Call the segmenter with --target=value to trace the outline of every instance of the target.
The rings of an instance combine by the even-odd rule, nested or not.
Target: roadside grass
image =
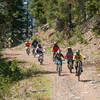
[[[22,67],[20,67],[21,73],[22,75],[21,80],[20,80],[16,83],[19,84],[18,88],[16,85],[13,87],[16,87],[13,91],[12,93],[13,98],[19,98],[19,99],[23,97],[20,96],[20,92],[22,91],[24,96],[24,99],[31,98],[33,100],[50,100],[50,96],[49,81],[48,76],[47,76],[45,71],[41,70],[43,69],[41,68],[35,64],[33,63],[28,63],[27,61],[27,64],[23,64],[24,60],[23,62],[22,60],[22,65],[23,63]],[[31,67],[26,67],[26,66],[30,66]],[[23,83],[25,84],[20,84]],[[26,89],[25,91],[23,90]],[[21,65],[21,62],[20,63]]]
[[[45,52],[49,57],[51,54],[52,49],[51,48],[53,47],[47,47],[45,48]]]
[[[43,100],[49,100],[50,96],[49,85],[49,81],[48,77],[44,71],[38,66],[36,64],[30,63],[23,61],[11,60],[13,61],[6,61],[6,60],[1,54],[0,56],[0,100],[2,100],[6,98],[9,98],[9,99],[10,100],[12,96],[15,98],[20,98],[21,95],[17,92],[22,90],[19,89],[21,89],[25,90],[25,87],[26,89],[28,83],[30,83],[31,83],[33,88],[32,89],[36,91],[34,94],[34,91],[30,91],[31,93],[31,97],[35,99],[31,99],[34,100],[41,100],[41,98],[48,98]],[[18,86],[18,83],[23,82],[24,82],[27,81],[27,85],[26,83],[22,85],[20,83]],[[27,91],[25,92],[24,90],[24,94],[27,99]],[[12,92],[12,90],[13,86],[14,87],[13,91],[15,92]],[[43,90],[43,92],[40,91]],[[29,85],[30,88],[30,84]],[[36,97],[35,95],[36,93]],[[9,100],[7,99],[5,99],[7,100]],[[17,87],[16,85],[17,84]],[[37,99],[38,98],[40,99]]]
[[[24,48],[25,48],[25,46],[23,42],[22,44],[14,48],[17,50],[20,50]]]

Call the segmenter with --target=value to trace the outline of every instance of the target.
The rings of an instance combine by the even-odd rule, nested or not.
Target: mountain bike
[[[38,54],[37,53],[36,48],[33,48],[32,52],[34,57]]]
[[[28,56],[30,53],[30,48],[28,47],[26,47],[26,52]]]
[[[73,67],[73,63],[72,59],[69,59],[68,63],[69,61],[68,66],[68,68],[71,74],[72,72]]]
[[[80,81],[80,76],[82,72],[82,62],[79,60],[77,63],[77,73],[76,74],[78,78],[78,81]]]
[[[40,53],[38,59],[38,60],[42,66],[43,62],[43,53]]]
[[[61,61],[59,60],[57,60],[57,71],[59,76],[61,76],[62,66]]]

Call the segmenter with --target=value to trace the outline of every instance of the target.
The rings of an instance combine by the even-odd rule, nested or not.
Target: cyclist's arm
[[[61,57],[65,58],[63,54],[61,54]]]

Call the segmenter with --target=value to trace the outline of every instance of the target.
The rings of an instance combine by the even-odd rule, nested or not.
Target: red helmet
[[[41,44],[39,42],[38,47],[41,47]]]

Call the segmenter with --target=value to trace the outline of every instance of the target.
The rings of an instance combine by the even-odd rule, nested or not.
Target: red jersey
[[[28,47],[30,47],[31,43],[32,42],[25,42],[25,46]]]
[[[57,52],[60,48],[57,46],[53,46],[52,50],[53,52]]]

